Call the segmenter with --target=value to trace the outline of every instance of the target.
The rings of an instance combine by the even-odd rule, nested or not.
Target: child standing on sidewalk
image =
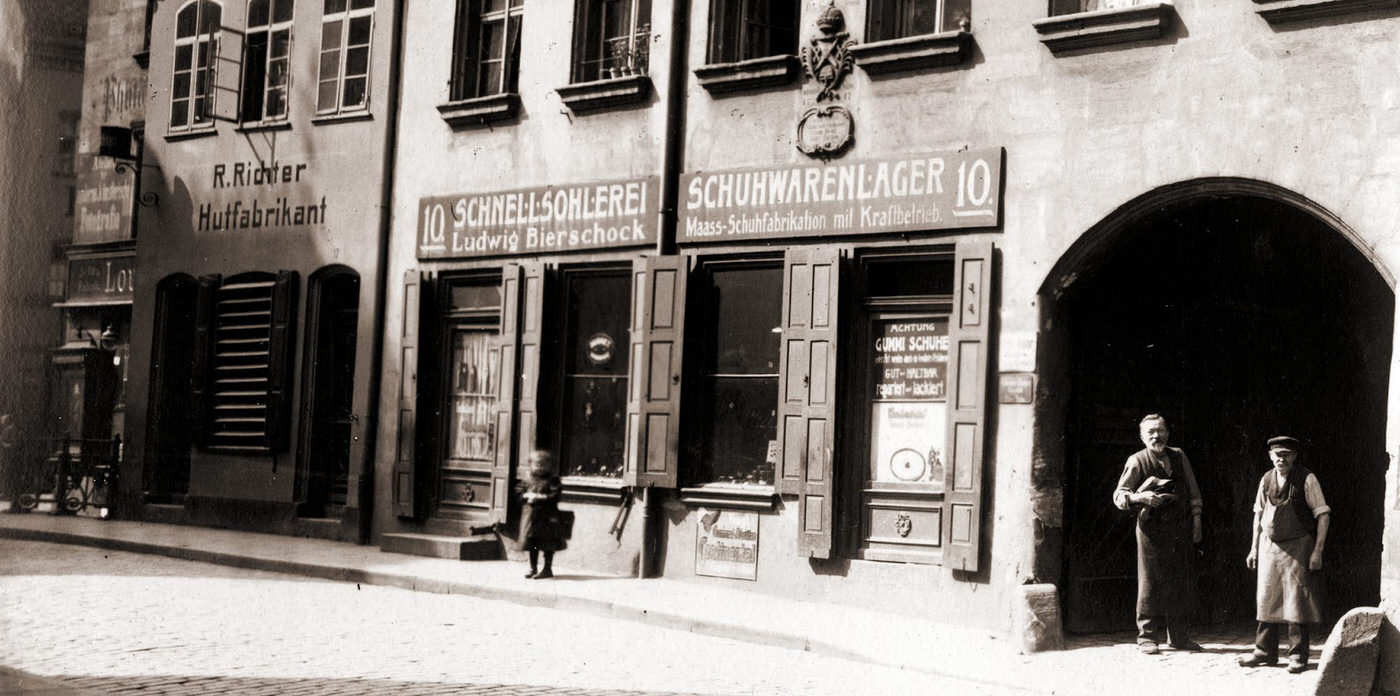
[[[519,537],[520,545],[529,552],[530,571],[525,578],[542,579],[552,577],[552,560],[555,552],[566,548],[565,540],[558,503],[562,493],[562,485],[559,477],[553,472],[553,456],[545,450],[534,450],[528,458],[529,470],[528,477],[519,484],[518,488],[524,500]],[[544,555],[544,565],[541,571],[538,565],[538,558],[541,551]]]

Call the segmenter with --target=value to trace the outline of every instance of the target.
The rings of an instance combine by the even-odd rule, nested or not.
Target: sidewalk
[[[377,547],[246,532],[32,513],[0,515],[0,537],[83,545],[334,580],[471,596],[593,614],[703,634],[969,680],[1045,694],[1268,694],[1280,696],[1311,694],[1316,683],[1317,670],[1294,676],[1279,668],[1241,669],[1233,663],[1236,655],[1248,651],[1253,635],[1247,630],[1199,632],[1205,653],[1165,653],[1154,657],[1138,655],[1129,634],[1072,639],[1067,650],[1033,655],[1018,655],[1016,645],[983,631],[939,624],[913,617],[817,602],[805,602],[727,588],[660,578],[643,580],[591,574],[556,564],[555,580],[525,581],[520,564],[501,561],[458,561],[383,553]]]

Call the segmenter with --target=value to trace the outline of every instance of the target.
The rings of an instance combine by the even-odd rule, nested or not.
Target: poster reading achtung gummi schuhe
[[[871,399],[871,480],[878,482],[929,483],[941,489],[943,482],[943,457],[946,435],[946,383],[948,348],[947,320],[921,319],[876,320],[872,326],[874,366]]]

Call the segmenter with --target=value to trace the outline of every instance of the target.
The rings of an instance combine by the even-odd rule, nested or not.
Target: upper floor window
[[[450,95],[450,100],[455,101],[517,91],[520,48],[520,37],[524,0],[459,0],[454,41],[454,59]]]
[[[708,51],[708,63],[728,63],[772,56],[796,54],[797,25],[800,14],[799,3],[790,1],[769,2],[765,0],[713,0],[711,11],[711,29]]]
[[[292,20],[293,0],[250,0],[248,7],[248,19],[243,70],[241,122],[256,122],[285,118],[287,114],[287,97]]]
[[[651,25],[651,0],[583,0],[578,5],[575,40],[573,82],[578,83],[634,75],[644,75],[647,71]]]
[[[323,114],[362,109],[367,107],[370,54],[375,0],[324,0],[317,97],[317,112]]]
[[[870,6],[867,36],[868,41],[882,41],[966,29],[970,24],[970,0],[873,0]]]
[[[191,0],[177,12],[171,102],[170,129],[183,129],[212,123],[212,87],[220,34],[222,4],[208,0]]]
[[[1051,16],[1084,12],[1126,8],[1142,4],[1146,4],[1146,0],[1051,0]]]

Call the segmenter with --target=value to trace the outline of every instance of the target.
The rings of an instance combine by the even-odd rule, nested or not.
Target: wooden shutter
[[[782,320],[783,338],[779,391],[779,474],[777,484],[778,492],[799,495],[798,555],[829,559],[833,550],[835,424],[838,310],[840,255],[835,249],[793,249],[788,251],[785,265]]]
[[[955,267],[955,291],[950,326],[947,461],[945,469],[945,487],[943,545],[943,565],[957,570],[976,571],[979,566],[983,463],[990,384],[990,362],[993,355],[992,343],[994,263],[992,243],[963,241],[957,244]]]
[[[272,293],[271,316],[271,326],[269,337],[267,410],[266,415],[266,445],[275,452],[287,449],[290,438],[295,353],[294,349],[298,296],[298,274],[294,271],[279,271]]]
[[[432,303],[429,298],[432,286],[431,276],[425,272],[410,270],[405,272],[401,310],[402,326],[400,342],[400,378],[398,390],[397,442],[393,468],[393,506],[396,516],[409,518],[418,517],[421,509],[417,471],[417,434],[418,385],[420,362],[420,343],[424,325],[424,319]]]
[[[630,336],[626,470],[629,485],[676,488],[678,467],[682,355],[688,260],[681,256],[656,256],[634,260],[632,313]]]
[[[491,427],[493,454],[491,476],[491,492],[490,515],[493,522],[504,523],[507,519],[511,482],[512,460],[514,449],[514,424],[516,388],[516,374],[520,342],[520,307],[522,270],[520,264],[508,263],[502,268],[501,291],[501,317],[499,334],[493,339],[492,355],[496,397],[494,417]]]
[[[517,405],[517,451],[522,458],[538,446],[537,429],[544,307],[546,291],[546,269],[542,262],[522,262],[521,267],[519,343],[519,355],[516,399]]]
[[[218,289],[221,283],[221,276],[216,274],[199,277],[196,300],[194,341],[190,382],[191,403],[189,422],[192,429],[194,444],[199,447],[207,447],[211,430],[210,415],[210,364],[214,343],[214,325],[216,318]]]

